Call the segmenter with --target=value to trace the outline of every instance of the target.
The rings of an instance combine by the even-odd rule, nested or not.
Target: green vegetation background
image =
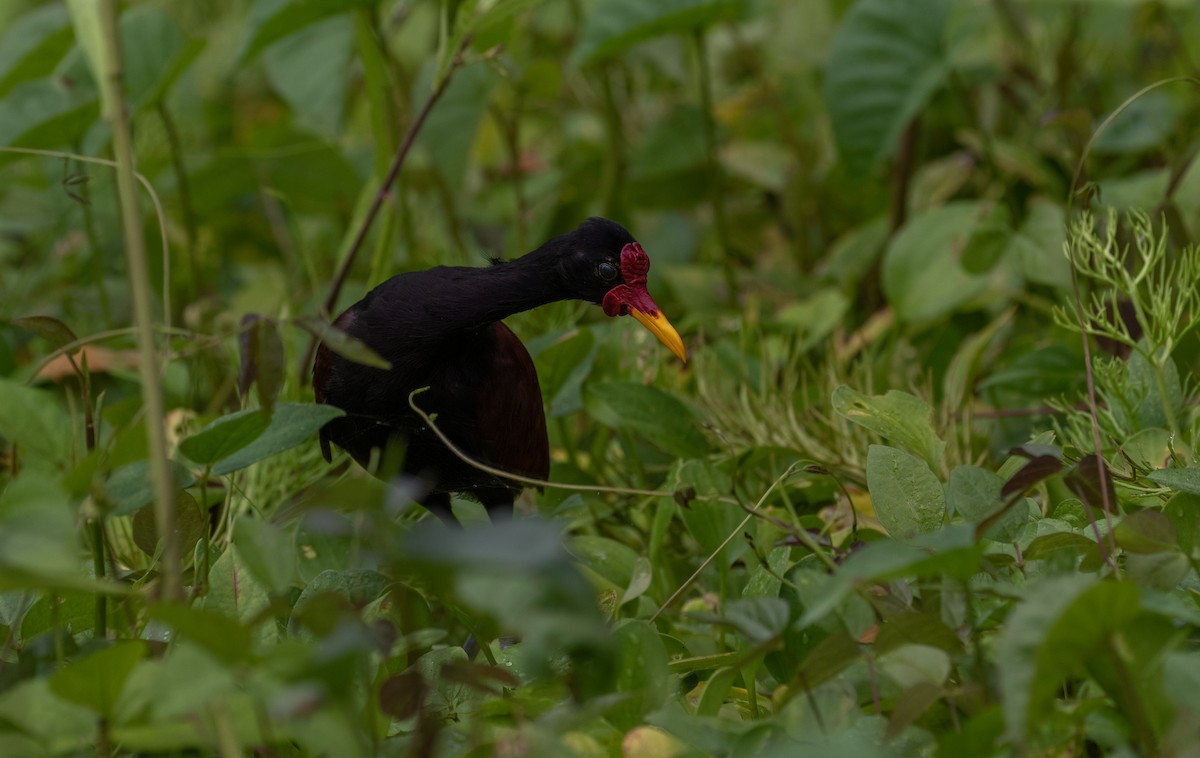
[[[9,0],[0,18],[0,754],[541,755],[1189,755],[1200,723],[1197,406],[1200,150],[1200,10],[1183,0],[654,0],[271,0],[120,3],[116,34],[105,34],[109,2]],[[637,325],[580,303],[560,303],[511,319],[536,360],[551,429],[552,480],[586,487],[530,494],[517,523],[491,527],[477,504],[455,503],[468,529],[454,534],[344,460],[322,461],[313,436],[330,411],[312,404],[303,358],[322,317],[339,266],[352,262],[338,308],[399,271],[516,256],[593,214],[625,223],[651,254],[650,288],[690,345],[684,367]],[[354,240],[429,93],[440,93],[361,247]],[[119,203],[123,136],[131,133],[142,219],[131,239]],[[121,93],[105,74],[117,39],[129,128],[104,116]],[[459,646],[467,634],[517,637],[469,662]],[[173,490],[155,496],[153,462],[169,459]],[[149,284],[139,284],[136,248],[146,248]]]

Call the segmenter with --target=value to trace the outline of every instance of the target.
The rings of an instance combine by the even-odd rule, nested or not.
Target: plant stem
[[[118,189],[139,356],[139,370],[145,411],[156,524],[164,543],[162,566],[162,595],[169,599],[179,598],[181,585],[179,548],[174,521],[171,472],[168,464],[162,393],[157,367],[158,362],[152,322],[148,268],[134,173],[134,158],[128,116],[124,101],[116,0],[103,0],[100,13],[102,29],[102,57],[104,72],[110,83],[105,110],[112,127],[114,155],[117,163]]]
[[[716,129],[713,114],[712,82],[707,57],[705,35],[704,30],[697,30],[693,36],[696,52],[697,74],[702,113],[703,135],[707,166],[710,180],[709,193],[720,250],[721,262],[730,303],[736,303],[738,290],[733,258],[734,252],[725,202],[725,188],[717,151]]]
[[[349,250],[336,271],[330,290],[322,306],[323,314],[332,315],[336,307],[338,298],[359,251],[375,218],[389,193],[419,132],[436,103],[444,93],[456,70],[461,66],[463,54],[470,44],[471,36],[467,34],[461,42],[443,78],[435,83],[423,106],[413,120],[403,141],[392,162],[391,166],[358,230]],[[314,337],[309,340],[300,368],[300,379],[303,384],[309,380],[308,371],[318,340]]]
[[[164,101],[160,99],[157,103],[156,110],[163,125],[169,148],[172,166],[176,179],[185,232],[185,257],[188,267],[189,280],[187,292],[192,298],[198,295],[202,278],[197,253],[197,233],[198,225],[191,198],[190,187],[183,158],[183,150],[176,125]]]

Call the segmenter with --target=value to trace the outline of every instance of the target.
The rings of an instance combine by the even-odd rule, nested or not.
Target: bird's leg
[[[455,517],[451,508],[449,494],[444,492],[432,492],[420,500],[420,504],[436,516],[446,525],[455,529],[461,529],[461,525]]]
[[[510,520],[514,517],[514,502],[518,493],[506,488],[497,487],[477,490],[475,494],[488,513],[493,523]]]

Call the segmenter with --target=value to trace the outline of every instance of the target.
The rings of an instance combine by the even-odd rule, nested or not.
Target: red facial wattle
[[[657,306],[646,288],[647,275],[650,265],[649,257],[639,243],[633,242],[625,245],[621,251],[620,264],[623,283],[615,286],[606,293],[601,303],[604,313],[610,317],[632,315],[652,332],[665,345],[682,360],[686,362],[686,351],[679,335]]]

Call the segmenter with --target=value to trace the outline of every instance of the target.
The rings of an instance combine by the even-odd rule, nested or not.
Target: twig
[[[462,64],[463,54],[470,44],[471,36],[467,34],[461,41],[443,78],[435,84],[420,111],[416,114],[400,147],[360,226],[352,243],[336,272],[328,294],[322,305],[322,315],[332,316],[336,307],[339,295],[372,224],[398,175],[419,132],[436,103],[444,93],[455,72]],[[300,365],[299,374],[302,385],[308,382],[308,368],[311,363],[318,341],[316,337],[311,337]]]
[[[652,624],[699,576],[745,527],[761,508],[770,494],[799,468],[800,464],[797,462],[788,467],[770,486],[763,494],[753,508],[716,549],[711,553],[707,557],[688,579],[684,581],[647,621]]]
[[[174,502],[171,470],[168,462],[162,390],[158,375],[155,340],[149,294],[151,290],[137,194],[132,143],[124,97],[117,18],[116,0],[104,0],[99,13],[102,30],[102,54],[104,73],[110,84],[106,109],[112,128],[112,138],[117,167],[117,180],[139,356],[139,370],[145,410],[156,526],[164,545],[161,576],[163,597],[173,600],[181,596],[180,553],[174,522]]]
[[[589,492],[602,492],[629,495],[659,497],[673,497],[675,492],[595,485],[578,485],[553,482],[517,474],[500,469],[479,461],[463,451],[440,430],[432,417],[415,404],[415,396],[427,391],[430,387],[422,387],[411,392],[408,399],[409,406],[416,412],[446,447],[457,457],[465,463],[483,472],[532,487],[541,487],[572,491]]]

